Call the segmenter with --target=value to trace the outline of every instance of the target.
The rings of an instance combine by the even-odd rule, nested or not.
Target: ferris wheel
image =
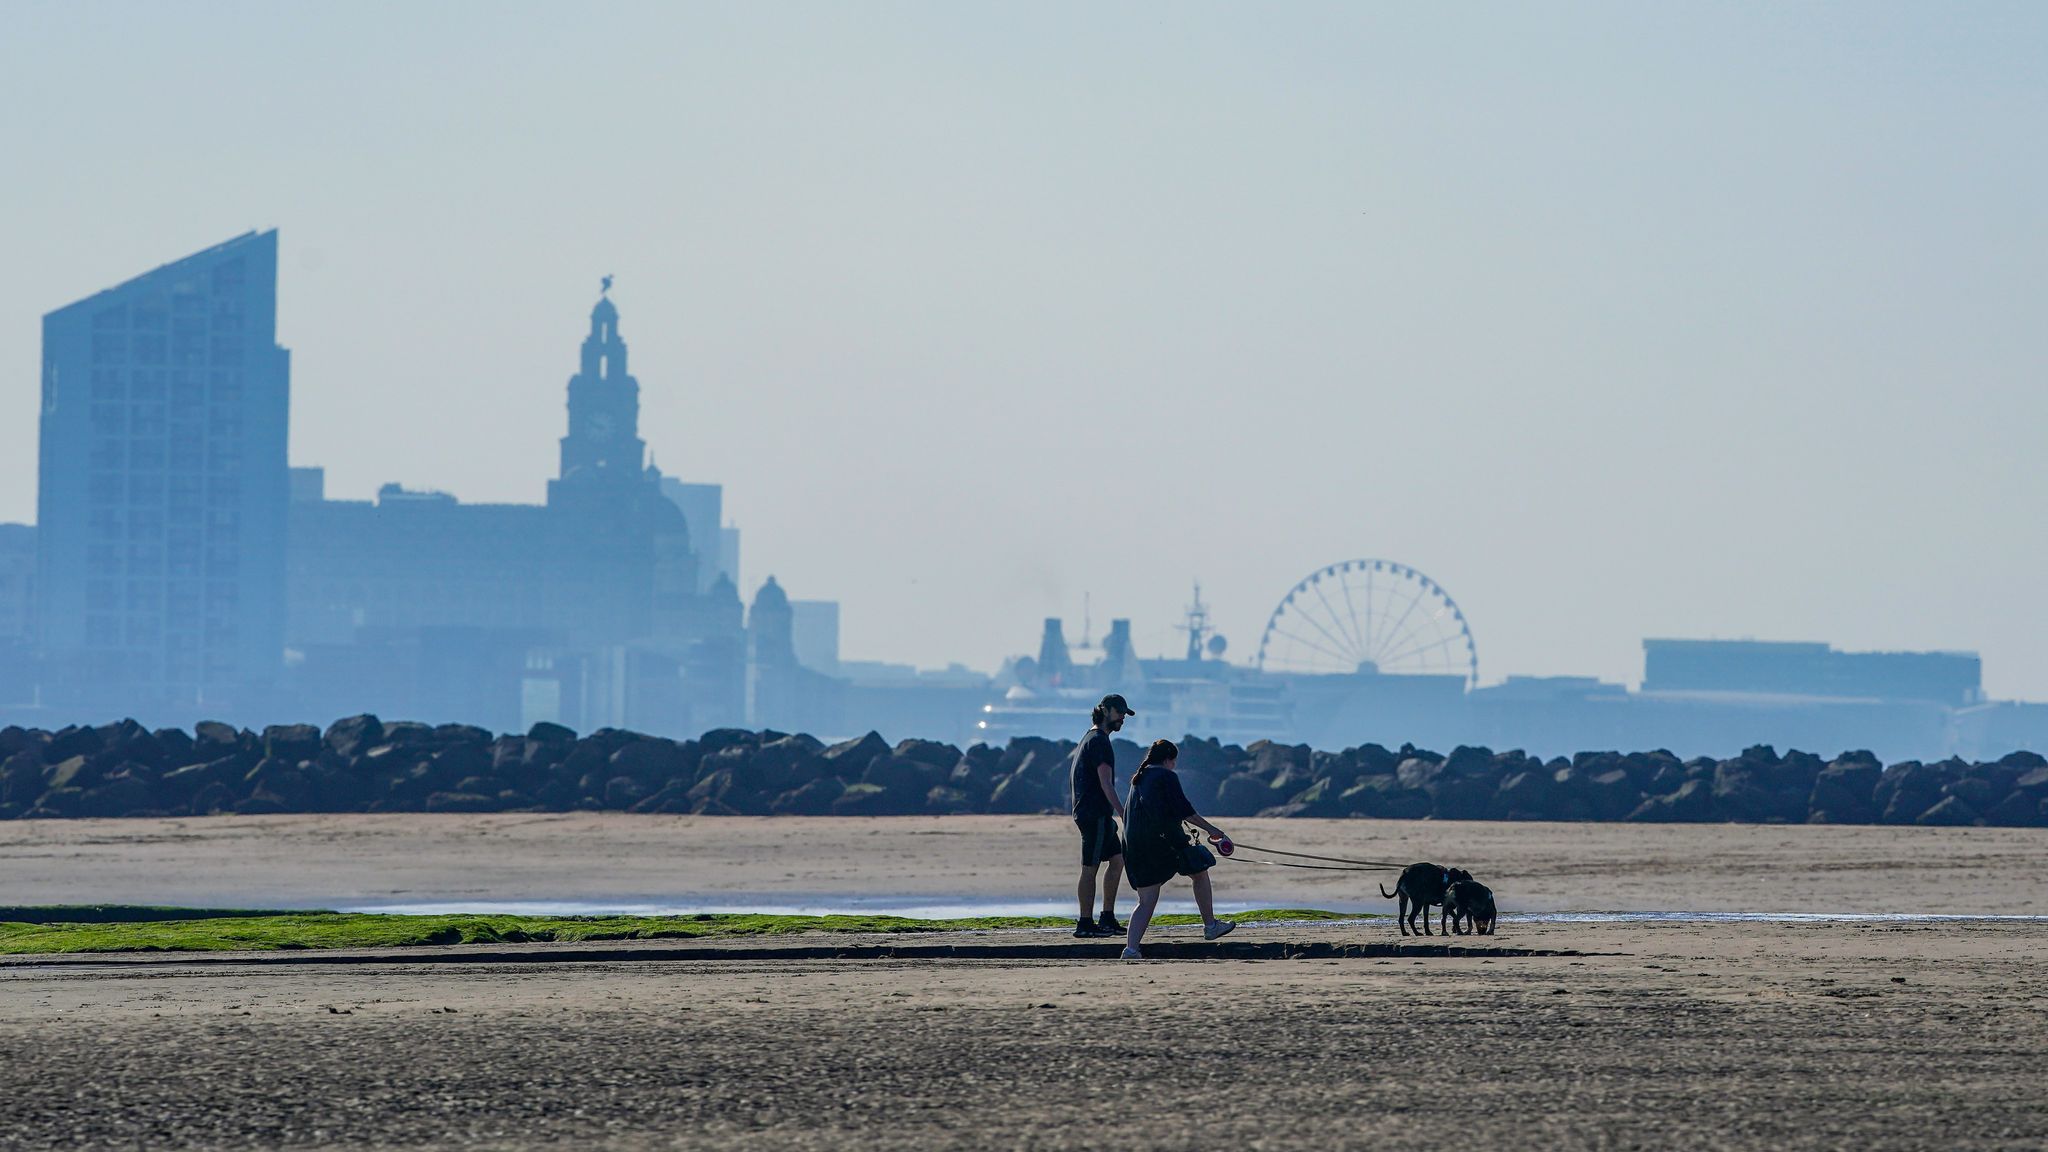
[[[1369,672],[1416,675],[1458,675],[1471,687],[1477,684],[1476,646],[1464,615],[1443,587],[1412,567],[1386,560],[1360,559],[1329,565],[1300,580],[1274,609],[1261,638],[1255,662],[1262,671],[1333,674]]]

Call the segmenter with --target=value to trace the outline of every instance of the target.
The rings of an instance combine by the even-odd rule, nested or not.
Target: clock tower
[[[560,473],[562,482],[573,483],[643,481],[645,443],[637,434],[638,383],[627,371],[627,346],[619,335],[617,310],[607,295],[612,277],[605,276],[601,296],[590,316],[590,330],[582,344],[580,371],[568,381],[568,434],[561,439]]]

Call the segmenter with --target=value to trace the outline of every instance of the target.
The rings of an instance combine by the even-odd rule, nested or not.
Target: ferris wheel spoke
[[[1341,632],[1346,633],[1346,644],[1355,651],[1360,649],[1359,641],[1353,630],[1346,625],[1350,618],[1337,612],[1322,589],[1322,581],[1317,581],[1313,586],[1319,599]]]
[[[1303,612],[1301,618],[1312,626],[1334,645],[1340,649],[1350,649],[1348,642],[1333,633],[1311,614]],[[1358,658],[1351,658],[1350,662],[1355,665]],[[1339,659],[1346,659],[1340,655]]]
[[[1420,619],[1412,626],[1392,637],[1379,646],[1379,651],[1401,653],[1405,646],[1411,642],[1430,634],[1440,634],[1441,630],[1436,627],[1441,610]],[[1395,659],[1399,656],[1387,656],[1388,660]]]
[[[1339,585],[1342,590],[1348,618],[1351,621],[1354,633],[1362,633],[1361,623],[1351,594],[1351,590],[1348,578],[1348,571],[1339,571]],[[1361,641],[1361,650],[1363,646]]]
[[[1400,634],[1400,630],[1404,628],[1415,608],[1421,601],[1425,594],[1425,590],[1418,588],[1413,597],[1407,603],[1399,619],[1382,636],[1388,639]],[[1376,647],[1375,652],[1383,650],[1383,648]]]
[[[1347,659],[1343,654],[1332,651],[1312,641],[1277,627],[1273,630],[1278,635],[1329,656],[1333,659],[1343,662]]]
[[[1459,633],[1442,637],[1432,642],[1415,646],[1389,657],[1388,662],[1403,659],[1412,655],[1416,655],[1446,646],[1463,638]]]

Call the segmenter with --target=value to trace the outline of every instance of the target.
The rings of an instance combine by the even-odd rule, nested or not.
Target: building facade
[[[62,715],[164,717],[256,715],[269,701],[284,652],[289,356],[275,341],[277,233],[244,235],[57,310],[44,317],[37,548],[37,633],[44,703]]]
[[[288,637],[297,698],[310,714],[340,714],[379,706],[391,712],[513,727],[544,719],[586,727],[621,725],[675,734],[744,720],[746,654],[741,607],[733,583],[714,574],[719,536],[713,487],[711,521],[700,534],[670,490],[674,484],[649,465],[638,424],[639,384],[630,373],[616,305],[606,295],[592,309],[576,372],[567,384],[568,427],[544,505],[465,504],[451,495],[385,484],[374,501],[328,500],[314,469],[296,469],[290,528]]]

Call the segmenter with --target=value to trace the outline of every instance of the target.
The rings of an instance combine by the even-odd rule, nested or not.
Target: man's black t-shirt
[[[1112,768],[1112,788],[1114,784],[1114,751],[1109,735],[1092,727],[1075,750],[1071,759],[1071,781],[1074,814],[1077,819],[1090,818],[1111,814],[1112,808],[1099,780],[1098,768],[1106,764]]]

